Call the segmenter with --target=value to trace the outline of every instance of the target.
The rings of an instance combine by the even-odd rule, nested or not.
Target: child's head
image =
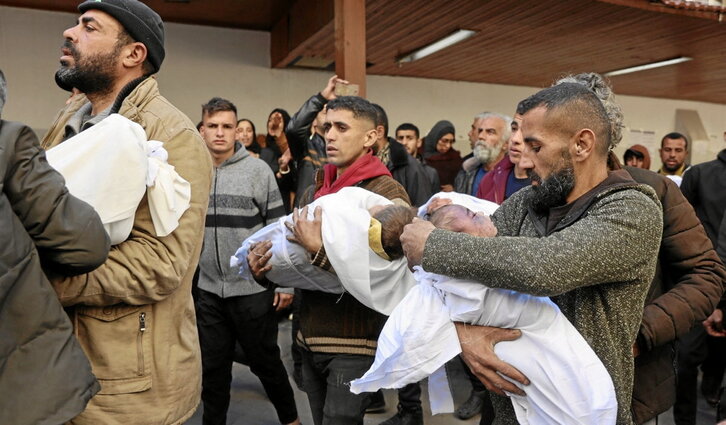
[[[403,232],[404,225],[411,223],[416,214],[417,209],[399,205],[390,205],[381,209],[377,208],[371,210],[373,217],[381,223],[381,245],[386,254],[393,260],[403,257],[403,252],[400,237]]]
[[[451,204],[440,207],[431,214],[430,220],[433,225],[438,228],[455,232],[465,233],[476,236],[490,236],[491,227],[490,222],[484,214],[479,213],[475,213],[467,208],[460,205]]]

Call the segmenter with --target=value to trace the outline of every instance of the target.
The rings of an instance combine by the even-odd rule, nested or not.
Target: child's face
[[[447,230],[483,237],[490,237],[496,235],[496,230],[488,216],[482,213],[475,213],[467,208],[459,205],[448,205],[443,207],[440,213],[444,215],[441,220],[437,220],[439,224],[437,227]]]

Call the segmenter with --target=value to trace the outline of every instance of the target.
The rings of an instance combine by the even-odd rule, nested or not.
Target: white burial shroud
[[[563,424],[568,425],[615,424],[617,412],[617,403],[611,377],[598,357],[580,334],[548,297],[537,297],[508,290],[489,288],[482,283],[459,280],[426,272],[417,266],[414,274],[417,282],[391,314],[380,335],[374,363],[365,375],[351,383],[351,390],[355,393],[376,391],[380,388],[399,388],[429,376],[429,396],[433,413],[453,412],[453,401],[443,365],[461,352],[460,342],[453,322],[457,321],[478,325],[520,329],[523,335],[516,340],[497,343],[494,350],[500,358],[522,372],[532,382],[528,387],[515,383],[527,393],[524,397],[509,393],[519,424]],[[467,195],[445,195],[456,204],[463,205],[476,212],[491,206]],[[476,340],[461,342],[475,344]]]
[[[308,209],[308,217],[312,219],[315,206],[322,208],[322,233],[324,248],[335,274],[328,272],[310,264],[310,257],[301,246],[286,239],[290,234],[284,223],[293,221],[291,215],[282,218],[277,222],[267,226],[246,239],[230,261],[231,267],[240,267],[240,275],[247,280],[253,279],[247,263],[247,254],[251,243],[267,240],[272,241],[272,256],[268,263],[273,266],[267,275],[268,279],[283,286],[337,293],[348,292],[367,307],[387,315],[415,284],[405,258],[389,261],[380,257],[369,248],[368,233],[371,217],[367,209],[377,205],[392,205],[391,201],[379,195],[358,187],[346,187],[335,193],[323,196],[311,203]]]
[[[147,193],[150,212],[157,236],[167,236],[178,226],[180,217],[189,207],[191,195],[190,184],[180,176],[167,161],[168,155],[159,141],[148,141],[146,134],[141,126],[118,114],[113,114],[88,129],[50,149],[46,153],[48,161],[65,179],[70,193],[90,204],[100,216],[113,245],[120,243],[127,239],[132,229],[136,210],[145,193]]]

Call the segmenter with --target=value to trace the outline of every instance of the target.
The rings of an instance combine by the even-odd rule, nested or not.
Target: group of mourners
[[[519,102],[513,117],[489,112],[475,116],[469,135],[472,153],[462,158],[452,147],[456,132],[450,121],[439,121],[424,138],[414,124],[400,124],[391,138],[383,107],[357,96],[336,96],[336,86],[349,84],[335,75],[292,116],[280,108],[269,114],[266,137],[259,137],[251,120],[239,118],[234,103],[216,96],[203,105],[198,126],[161,96],[154,77],[164,59],[164,26],[158,14],[138,0],[91,0],[80,3],[78,24],[66,30],[56,83],[72,95],[40,144],[26,125],[0,120],[0,156],[4,246],[0,251],[0,327],[3,364],[0,368],[0,423],[27,424],[177,424],[187,422],[202,401],[204,424],[226,424],[234,360],[245,362],[261,381],[281,424],[300,424],[294,394],[277,345],[277,312],[293,306],[293,381],[306,393],[315,425],[362,424],[365,413],[381,404],[381,388],[398,388],[398,410],[384,425],[423,424],[420,381],[427,379],[431,412],[470,417],[480,411],[482,424],[645,424],[674,405],[685,423],[695,423],[695,404],[677,399],[684,388],[695,394],[698,363],[674,366],[675,342],[699,332],[723,341],[726,222],[726,149],[712,162],[696,165],[682,175],[688,201],[671,178],[620,163],[613,150],[622,137],[623,116],[605,79],[593,72],[569,76]],[[464,407],[455,408],[445,365],[458,357],[463,360],[474,389]],[[0,113],[6,97],[5,79],[0,73]]]

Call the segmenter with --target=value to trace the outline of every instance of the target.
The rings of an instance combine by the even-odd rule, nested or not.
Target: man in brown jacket
[[[156,236],[147,199],[143,199],[137,209],[131,234],[127,240],[113,247],[107,261],[93,272],[67,279],[53,279],[52,283],[63,305],[69,307],[77,336],[102,389],[90,402],[84,412],[71,422],[78,424],[181,424],[193,414],[200,400],[201,363],[191,290],[192,278],[200,255],[211,177],[211,158],[192,122],[159,93],[156,81],[150,75],[158,71],[164,56],[162,20],[154,11],[137,0],[84,1],[78,8],[83,13],[77,25],[65,30],[60,69],[55,78],[63,88],[76,88],[86,95],[76,95],[60,113],[43,141],[43,147],[49,148],[86,129],[112,113],[118,113],[142,126],[148,138],[162,141],[169,156],[168,161],[191,186],[190,208],[180,218],[178,227],[166,237]]]

